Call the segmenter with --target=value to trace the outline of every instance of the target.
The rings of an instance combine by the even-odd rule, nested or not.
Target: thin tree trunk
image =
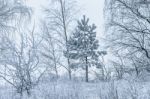
[[[27,88],[26,90],[27,92],[28,97],[32,96],[31,95],[31,90]]]
[[[53,44],[51,44],[53,50],[52,54],[53,54],[54,61],[53,59],[54,63],[55,72],[58,79],[58,76],[59,78],[57,67],[57,61],[55,53],[55,50]]]
[[[57,78],[59,77],[58,74],[57,65],[55,61],[55,71]]]
[[[69,54],[69,50],[67,46],[68,40],[67,32],[66,25],[66,20],[64,10],[65,12],[65,5],[64,5],[62,0],[60,0],[61,7],[61,11],[63,22],[63,27],[65,36],[66,46],[67,51]],[[71,81],[72,76],[71,78],[71,72],[70,63],[70,59],[68,58],[67,57],[68,67],[69,78]]]
[[[104,69],[103,65],[101,69],[102,71],[102,79],[104,82],[105,78]]]
[[[88,82],[88,60],[86,56],[86,82]]]
[[[71,81],[72,78],[70,65],[70,59],[68,57],[67,61],[68,59],[68,68],[69,78]]]

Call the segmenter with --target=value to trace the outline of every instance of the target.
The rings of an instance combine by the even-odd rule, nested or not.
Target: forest
[[[99,15],[104,16],[104,23],[103,25],[104,31],[100,31],[98,24],[95,24],[89,16],[83,13],[78,0],[46,0],[45,6],[38,6],[38,9],[33,8],[28,2],[33,0],[0,0],[0,99],[150,99],[150,25],[150,0],[103,0],[103,13],[96,13]],[[38,10],[38,14],[34,13]],[[38,0],[34,2],[39,2]]]

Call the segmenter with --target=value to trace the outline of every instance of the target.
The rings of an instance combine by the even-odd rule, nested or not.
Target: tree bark
[[[88,82],[89,81],[88,76],[88,61],[87,57],[85,58],[86,62],[86,82]]]
[[[66,22],[65,13],[64,14],[65,10],[65,5],[64,5],[62,0],[60,0],[61,8],[62,19],[63,23],[63,27],[65,36],[66,46],[67,51],[69,54],[69,50],[67,46],[68,40],[67,30],[66,26]],[[70,63],[70,59],[68,58],[67,57],[68,67],[69,78],[71,81],[72,76],[71,78],[71,72]]]
[[[70,65],[70,59],[68,57],[68,68],[69,78],[71,81],[72,78]]]

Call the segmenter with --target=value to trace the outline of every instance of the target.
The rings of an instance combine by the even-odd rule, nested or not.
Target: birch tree
[[[35,43],[34,28],[29,34],[29,31],[26,30],[28,29],[22,26],[24,26],[23,23],[24,18],[30,18],[31,13],[29,8],[18,2],[11,0],[0,0],[0,34],[1,32],[0,41],[0,54],[1,52],[0,59],[0,78],[1,78],[14,87],[18,93],[22,96],[24,91],[26,91],[29,96],[31,94],[30,90],[38,83],[43,73],[37,73],[42,70],[38,68],[39,60],[38,52],[37,50],[39,41],[38,43],[37,39]],[[21,28],[23,27],[24,29]]]
[[[57,39],[54,39],[56,38],[52,36],[53,31],[49,30],[49,29],[45,23],[44,21],[43,26],[42,33],[43,31],[42,37],[43,35],[43,40],[41,46],[42,47],[41,50],[41,54],[44,60],[43,59],[43,63],[49,68],[49,71],[55,71],[56,76],[58,79],[59,75],[59,70],[58,70],[60,67],[61,50],[60,51],[61,47],[60,47],[58,42]]]
[[[53,33],[57,34],[57,42],[58,40],[61,44],[63,49],[64,47],[66,51],[69,52],[69,49],[67,47],[68,39],[68,35],[70,34],[72,26],[71,26],[74,19],[75,10],[74,9],[75,2],[71,0],[70,1],[66,0],[54,0],[52,4],[53,4],[53,7],[48,9],[46,9],[48,21],[49,29],[53,30]],[[67,58],[67,64],[69,65],[64,67],[67,69],[69,76],[70,80],[71,79],[71,75],[70,60],[71,59]],[[62,52],[63,54],[63,50],[62,48]]]
[[[0,76],[1,77],[8,83],[12,85],[16,90],[22,96],[24,91],[26,91],[29,96],[31,95],[31,92],[30,92],[33,87],[38,84],[39,81],[45,71],[44,69],[43,71],[43,67],[39,66],[39,60],[40,62],[38,47],[40,43],[40,41],[36,40],[35,35],[32,33],[35,31],[33,31],[28,34],[22,32],[18,32],[19,34],[17,35],[17,40],[15,40],[16,38],[10,38],[6,36],[7,37],[3,38],[3,43],[1,43],[1,48],[6,49],[4,50],[1,49],[0,62],[1,67]],[[4,65],[6,70],[5,72],[4,70]]]

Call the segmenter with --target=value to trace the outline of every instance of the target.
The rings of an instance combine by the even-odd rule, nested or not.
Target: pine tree
[[[65,56],[71,59],[78,60],[80,60],[80,66],[78,63],[78,65],[76,64],[72,65],[72,68],[77,68],[81,66],[85,69],[86,73],[85,76],[86,74],[86,82],[88,82],[88,78],[89,66],[99,66],[97,67],[101,66],[97,64],[98,62],[98,58],[99,54],[98,54],[99,52],[97,51],[99,46],[98,41],[97,39],[96,41],[96,34],[95,30],[96,28],[95,24],[89,25],[89,18],[86,18],[84,14],[83,19],[80,20],[82,21],[78,21],[78,24],[76,29],[75,30],[75,31],[68,41],[68,44],[67,44],[69,51],[69,53],[66,53],[65,51]]]

